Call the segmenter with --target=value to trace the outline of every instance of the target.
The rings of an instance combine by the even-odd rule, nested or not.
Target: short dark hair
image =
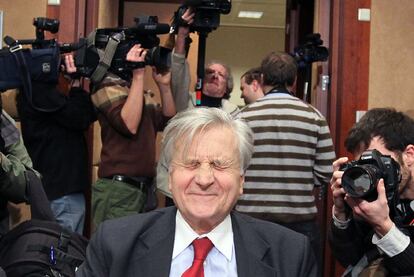
[[[261,68],[259,67],[254,67],[256,68],[252,68],[244,73],[241,77],[242,78],[244,77],[245,82],[249,85],[255,80],[261,83],[261,74],[262,76]]]
[[[272,86],[278,88],[285,88],[294,84],[297,74],[297,64],[295,60],[290,54],[284,53],[270,52],[263,60],[261,64],[261,69],[263,77],[263,85],[268,86]]]
[[[399,112],[392,108],[375,108],[367,111],[364,115],[350,130],[345,141],[345,146],[348,151],[352,153],[358,150],[361,144],[367,147],[370,143],[371,139],[378,136],[383,139],[386,148],[391,151],[404,151],[409,144],[414,144],[414,120],[402,112]]]

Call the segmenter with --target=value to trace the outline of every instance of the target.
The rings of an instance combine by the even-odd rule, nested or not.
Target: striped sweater
[[[315,219],[317,211],[313,191],[315,185],[328,185],[332,172],[332,165],[335,155],[328,125],[321,113],[312,106],[289,94],[273,93],[267,95],[256,102],[244,108],[237,116],[244,119],[254,132],[254,154],[245,175],[244,193],[240,198],[236,206],[236,210],[257,217],[275,222],[287,223],[296,222],[301,222]]]

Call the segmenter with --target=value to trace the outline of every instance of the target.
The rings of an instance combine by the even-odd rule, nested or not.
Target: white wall
[[[210,60],[218,60],[227,64],[231,67],[234,79],[234,87],[230,100],[234,103],[241,106],[245,104],[240,97],[240,76],[249,69],[260,65],[261,61],[265,55],[272,51],[284,51],[285,38],[284,35],[284,29],[258,28],[250,28],[221,26],[216,30],[209,34],[207,39],[206,62]]]

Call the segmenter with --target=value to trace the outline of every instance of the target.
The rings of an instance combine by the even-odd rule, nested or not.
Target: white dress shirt
[[[184,219],[179,211],[177,211],[176,218],[176,225],[172,261],[170,273],[169,277],[180,277],[192,265],[194,254],[194,250],[192,245],[192,241],[197,238],[206,237],[210,239],[214,246],[206,258],[204,265],[204,277],[211,277],[222,276],[237,277],[237,268],[231,220],[230,214],[216,227],[210,232],[201,236],[194,231]]]

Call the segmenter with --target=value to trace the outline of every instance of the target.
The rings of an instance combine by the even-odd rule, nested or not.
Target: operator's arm
[[[133,70],[133,74],[132,81],[129,93],[126,101],[121,111],[121,117],[128,129],[132,134],[136,134],[141,120],[142,113],[144,102],[144,88],[143,90],[144,82],[144,78],[145,68],[138,68]],[[146,52],[139,44],[132,47],[127,54],[126,60],[134,62],[144,62]]]
[[[161,98],[162,112],[163,116],[168,117],[173,117],[176,113],[176,111],[171,89],[171,73],[170,71],[166,72],[159,72],[154,66],[152,69],[152,74],[153,78],[157,85],[159,89]]]
[[[71,86],[68,97],[63,95],[63,94],[56,92],[57,95],[63,98],[65,105],[51,118],[59,124],[69,129],[83,131],[87,129],[91,123],[96,120],[96,113],[88,92],[87,92],[81,88],[81,83],[79,79],[71,79]],[[67,73],[71,74],[76,72],[76,68],[74,60],[73,55],[69,54],[64,57],[65,64],[64,69]]]
[[[189,67],[188,63],[186,59],[186,50],[185,48],[186,40],[189,35],[189,26],[179,26],[178,31],[175,47],[172,56],[171,68],[172,80],[171,84],[174,101],[178,112],[184,110],[188,107],[191,95],[190,94],[190,76]],[[182,19],[190,25],[193,21],[194,13],[188,8],[184,14],[183,13]]]
[[[95,91],[91,97],[94,104],[101,114],[113,128],[123,135],[128,137],[136,134],[140,124],[144,101],[143,83],[144,81],[144,68],[138,68],[133,71],[132,83],[129,89],[128,86],[128,82],[115,75],[110,73],[97,85],[96,84]],[[143,61],[146,53],[143,49],[136,45],[128,53],[127,58],[128,60],[138,62]]]

